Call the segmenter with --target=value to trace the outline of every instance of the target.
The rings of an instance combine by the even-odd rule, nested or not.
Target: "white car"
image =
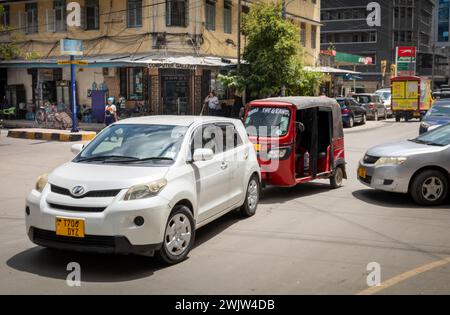
[[[254,148],[250,142],[243,124],[238,120],[216,117],[170,116],[150,116],[124,120],[110,126],[97,135],[85,148],[80,144],[72,145],[72,151],[77,155],[72,161],[62,165],[49,174],[40,176],[26,201],[26,228],[30,240],[36,244],[51,248],[108,253],[137,254],[151,256],[155,254],[168,264],[182,261],[193,246],[196,229],[238,208],[245,217],[255,215],[260,195],[260,170]]]

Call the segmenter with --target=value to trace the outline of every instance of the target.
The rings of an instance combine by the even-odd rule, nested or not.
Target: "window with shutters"
[[[128,28],[137,28],[142,27],[142,0],[128,0],[127,7],[127,20]]]
[[[232,32],[232,4],[231,0],[225,0],[224,3],[224,33],[231,34]]]
[[[215,30],[215,25],[216,9],[216,5],[215,0],[206,0],[205,8],[206,12],[205,10],[206,21],[205,26],[207,30]]]
[[[86,0],[85,5],[85,26],[86,30],[98,30],[99,28],[99,0]]]
[[[28,34],[38,33],[38,5],[35,1],[34,3],[26,3],[25,8],[25,32]]]
[[[166,26],[171,26],[186,27],[188,24],[188,1],[184,0],[166,0]]]
[[[67,30],[66,15],[66,1],[64,0],[54,0],[54,12],[55,32],[64,32]]]

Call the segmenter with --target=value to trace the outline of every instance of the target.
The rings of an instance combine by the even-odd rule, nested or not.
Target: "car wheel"
[[[384,115],[384,120],[387,120],[388,116],[387,114],[387,110],[385,110]]]
[[[161,248],[157,253],[158,258],[165,263],[170,264],[175,264],[181,262],[186,258],[194,243],[195,235],[195,225],[193,215],[188,207],[179,205],[175,207],[171,213],[167,222],[165,229],[164,239]]]
[[[354,126],[354,119],[352,115],[349,119],[348,126],[349,128],[353,128]]]
[[[445,200],[447,196],[448,192],[448,183],[447,179],[441,172],[434,170],[427,170],[417,175],[414,179],[411,186],[410,193],[413,199],[417,204],[425,206],[434,206],[441,205]]]
[[[250,217],[254,215],[256,212],[260,196],[260,189],[261,191],[259,179],[257,175],[253,175],[250,179],[248,184],[247,189],[246,195],[244,203],[240,208],[240,212],[242,216],[246,217]]]
[[[401,121],[401,117],[398,115],[395,116],[395,121],[398,122],[400,122]]]
[[[378,121],[379,119],[378,113],[379,112],[375,111],[374,116],[374,121]]]
[[[337,167],[330,178],[330,184],[333,189],[336,189],[341,187],[343,183],[344,176],[344,172],[342,168],[341,166]]]
[[[363,114],[362,119],[362,123],[364,126],[367,122],[367,115],[365,114]]]

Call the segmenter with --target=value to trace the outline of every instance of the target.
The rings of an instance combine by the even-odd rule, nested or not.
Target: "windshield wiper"
[[[409,141],[420,144],[423,144],[433,146],[445,146],[445,145],[437,143],[431,141],[427,141],[418,139],[410,139]]]
[[[98,161],[102,161],[106,162],[109,159],[114,159],[114,162],[117,162],[117,160],[132,161],[139,160],[139,158],[126,156],[116,155],[106,155],[104,156],[95,156],[84,158],[79,159],[77,162],[81,162]]]
[[[169,157],[149,157],[145,158],[138,159],[140,158],[138,158],[134,160],[124,161],[125,162],[132,162],[130,163],[139,162],[143,162],[148,161],[159,160],[174,161],[174,159]]]

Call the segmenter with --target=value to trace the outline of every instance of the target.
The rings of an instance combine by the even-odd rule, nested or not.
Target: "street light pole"
[[[237,37],[238,35],[237,42],[237,68],[238,72],[240,71],[241,61],[241,15],[242,5],[241,0],[238,0],[238,32]]]
[[[286,0],[282,0],[282,19],[286,19]],[[281,87],[281,96],[284,97],[286,96],[286,87],[284,83]]]
[[[433,52],[432,57],[432,80],[431,87],[432,91],[434,90],[435,76],[435,62],[436,50],[436,46],[434,43],[432,47]]]

